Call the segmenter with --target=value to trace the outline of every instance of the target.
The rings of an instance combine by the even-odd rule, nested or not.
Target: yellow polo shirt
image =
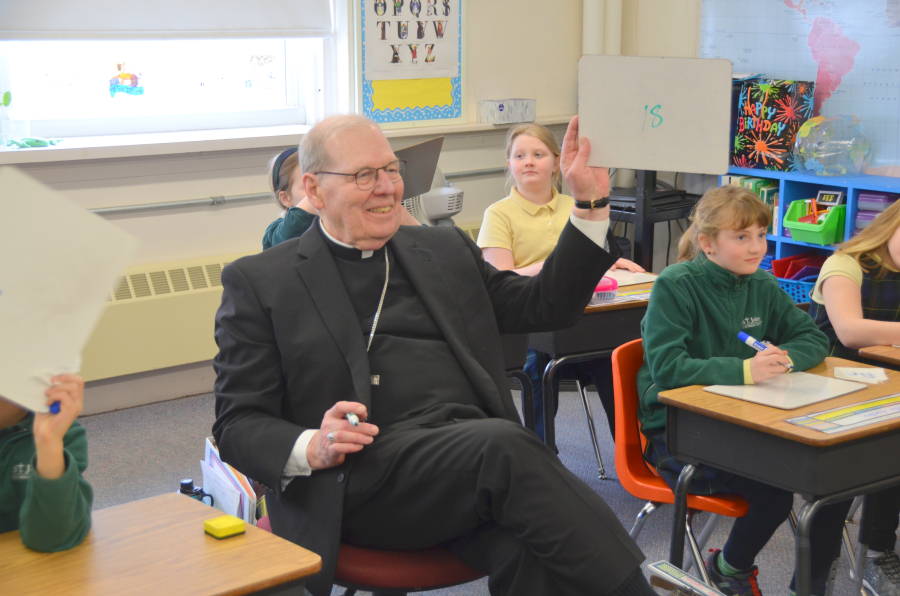
[[[509,196],[493,204],[486,209],[476,244],[482,248],[504,248],[511,251],[516,269],[545,260],[555,247],[562,231],[569,219],[574,202],[573,197],[558,193],[556,188],[552,188],[552,199],[546,205],[537,205],[521,196],[514,186]]]

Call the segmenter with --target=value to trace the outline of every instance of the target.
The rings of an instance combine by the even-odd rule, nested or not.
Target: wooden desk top
[[[810,445],[817,446],[827,446],[857,439],[900,427],[900,417],[863,427],[832,434],[828,434],[787,423],[786,419],[813,414],[838,407],[866,401],[900,392],[900,371],[885,370],[889,381],[868,386],[863,390],[793,410],[784,410],[740,400],[703,391],[703,385],[696,385],[660,392],[659,399],[662,403]],[[826,358],[825,362],[805,372],[834,378],[833,367],[865,367],[866,365],[856,362],[837,358]]]
[[[634,301],[604,304],[586,307],[584,311],[585,314],[643,307],[646,308],[650,300],[648,299]],[[643,290],[649,292],[652,288],[653,282],[637,284],[622,287],[621,291],[638,291]]]
[[[896,348],[891,345],[878,345],[859,349],[859,356],[865,358],[884,362],[895,365],[900,365],[900,348]]]
[[[321,559],[318,555],[249,524],[245,534],[221,540],[205,535],[203,521],[221,515],[219,511],[186,496],[171,493],[93,512],[93,527],[83,544],[69,551],[48,554],[35,552],[23,546],[18,531],[0,534],[0,576],[4,594],[18,595],[35,594],[145,595],[176,594],[237,596],[296,580],[316,572],[321,568]]]

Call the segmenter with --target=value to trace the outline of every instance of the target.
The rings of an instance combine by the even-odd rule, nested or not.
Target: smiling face
[[[702,250],[707,253],[709,259],[725,269],[739,276],[752,274],[757,270],[767,250],[766,227],[756,224],[752,224],[744,230],[723,229],[713,239],[701,233],[699,240]]]
[[[394,235],[400,225],[401,203],[404,188],[403,181],[391,182],[385,170],[378,170],[375,186],[367,191],[360,190],[353,175],[342,175],[305,173],[303,177],[304,186],[310,201],[318,211],[324,227],[334,238],[361,250],[378,250]],[[358,126],[338,130],[324,143],[331,163],[323,170],[352,174],[366,168],[382,168],[397,159],[382,132],[376,127],[364,123]]]
[[[521,134],[514,140],[507,163],[519,192],[530,195],[551,193],[552,177],[559,167],[559,160],[542,141],[535,137],[527,134]]]

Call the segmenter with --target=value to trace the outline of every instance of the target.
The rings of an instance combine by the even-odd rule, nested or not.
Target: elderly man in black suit
[[[608,236],[607,171],[586,167],[590,144],[577,136],[577,118],[570,124],[564,140],[561,167],[578,205],[539,276],[523,277],[485,264],[478,247],[458,228],[399,227],[404,167],[375,123],[356,116],[336,116],[316,124],[300,144],[300,160],[306,192],[321,217],[303,236],[233,263],[223,270],[223,301],[216,317],[216,420],[213,430],[224,459],[273,491],[268,502],[273,532],[322,555],[323,569],[307,583],[314,595],[329,595],[340,542],[381,549],[415,549],[442,543],[468,564],[488,574],[492,595],[653,595],[640,569],[642,554],[600,497],[561,464],[556,455],[521,425],[506,379],[499,335],[571,327],[583,311],[597,282],[619,255],[610,236],[611,255],[601,248]],[[358,427],[347,419],[351,412],[359,418]]]

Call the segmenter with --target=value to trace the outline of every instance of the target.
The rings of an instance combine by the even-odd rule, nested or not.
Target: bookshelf
[[[860,192],[874,191],[900,194],[900,178],[892,177],[864,175],[849,177],[835,177],[819,176],[794,172],[785,172],[746,168],[730,167],[729,175],[751,176],[777,181],[779,185],[779,201],[772,234],[767,235],[769,247],[768,253],[777,259],[815,250],[827,255],[835,250],[835,245],[824,246],[800,241],[784,236],[783,220],[791,202],[816,197],[819,190],[845,191],[847,209],[845,218],[843,240],[849,239],[855,227],[858,196]]]

